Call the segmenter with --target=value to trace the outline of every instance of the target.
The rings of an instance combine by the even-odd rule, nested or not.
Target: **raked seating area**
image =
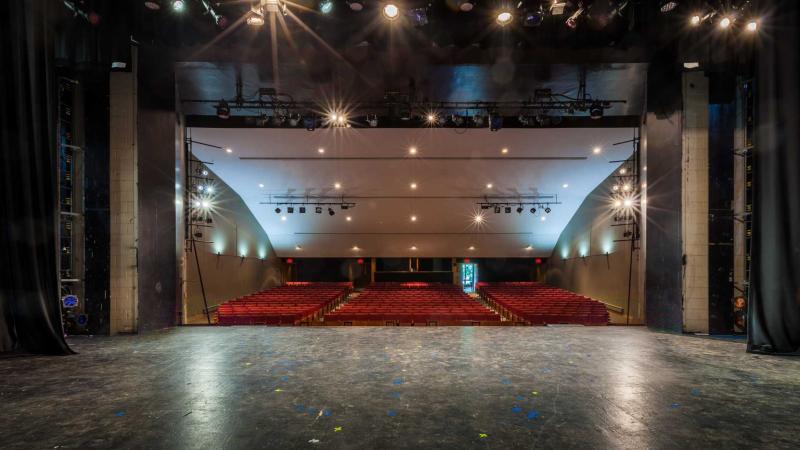
[[[535,282],[511,282],[509,283],[480,283],[478,287],[480,295],[488,305],[502,314],[504,318],[518,324],[538,325],[557,324],[608,325],[609,315],[604,304],[593,299],[541,283]]]
[[[295,325],[308,324],[334,308],[344,300],[352,289],[352,283],[309,283],[297,282],[274,288],[226,302],[220,305],[217,310],[218,324],[223,325]]]

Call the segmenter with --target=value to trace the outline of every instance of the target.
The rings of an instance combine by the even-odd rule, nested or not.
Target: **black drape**
[[[61,319],[57,261],[57,213],[56,206],[57,155],[55,137],[55,89],[51,13],[61,3],[50,0],[15,0],[0,2],[0,61],[4,62],[0,75],[0,187],[0,281],[0,351],[21,351],[52,354],[67,354],[71,352],[65,341]]]
[[[748,351],[778,353],[800,353],[800,113],[800,65],[797,60],[800,42],[800,3],[795,0],[780,0],[773,2],[761,2],[773,5],[764,33],[762,45],[757,51],[756,102],[755,190],[751,287],[748,320]]]

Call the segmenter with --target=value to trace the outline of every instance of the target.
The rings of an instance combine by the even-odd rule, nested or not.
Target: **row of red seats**
[[[468,323],[483,322],[499,322],[499,316],[480,304],[471,299],[457,286],[429,283],[382,283],[371,285],[359,296],[333,312],[325,315],[325,322],[381,322],[405,323],[456,322]]]
[[[331,310],[339,303],[344,300],[352,289],[352,283],[286,283],[288,284],[226,302],[220,305],[217,310],[218,325],[250,325],[254,324],[269,325],[295,325],[301,322],[321,315]]]
[[[514,282],[510,283],[481,283],[478,288],[481,295],[488,304],[509,318],[516,321],[522,321],[537,325],[556,324],[608,325],[609,315],[604,304],[587,297],[537,282]]]

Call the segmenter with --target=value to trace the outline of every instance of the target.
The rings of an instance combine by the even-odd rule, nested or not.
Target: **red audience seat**
[[[352,289],[352,283],[300,283],[291,283],[237,299],[223,303],[217,309],[218,325],[295,325],[322,315],[344,300]]]
[[[608,325],[609,315],[605,305],[593,299],[541,283],[533,282],[511,282],[509,283],[484,283],[479,286],[479,293],[489,305],[511,320],[519,322],[525,322],[536,325],[557,324]]]

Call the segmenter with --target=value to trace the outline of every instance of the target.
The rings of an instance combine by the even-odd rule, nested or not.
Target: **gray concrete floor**
[[[108,338],[73,338],[70,342],[80,354],[67,357],[27,357],[0,360],[0,448],[496,448],[800,448],[800,360],[745,354],[744,343],[656,333],[640,328],[606,327],[539,327],[337,328],[189,327],[145,335]]]

